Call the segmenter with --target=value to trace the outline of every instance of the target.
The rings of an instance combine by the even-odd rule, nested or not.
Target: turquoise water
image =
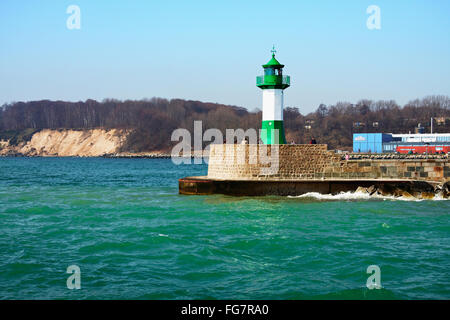
[[[295,198],[281,197],[178,196],[178,177],[206,174],[206,165],[189,165],[177,166],[165,159],[39,158],[0,158],[0,299],[325,299],[450,299],[450,201],[395,201],[387,199],[359,200],[323,201],[310,197]],[[68,265],[78,265],[81,270],[81,290],[69,290],[66,286]],[[368,265],[378,265],[381,270],[381,290],[366,289]]]

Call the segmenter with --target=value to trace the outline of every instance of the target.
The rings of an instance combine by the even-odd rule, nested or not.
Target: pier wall
[[[448,159],[391,159],[373,160],[369,159],[359,160],[342,160],[340,155],[336,154],[332,151],[327,150],[327,145],[322,144],[312,145],[282,145],[276,146],[237,144],[228,144],[226,145],[211,145],[208,170],[208,178],[222,180],[308,180],[349,179],[353,180],[366,179],[405,179],[441,182],[450,181],[450,164]]]

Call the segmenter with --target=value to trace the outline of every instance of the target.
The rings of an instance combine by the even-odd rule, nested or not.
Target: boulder
[[[433,192],[423,192],[421,193],[421,197],[422,199],[426,199],[430,200],[434,198],[435,197],[435,193]]]
[[[407,199],[415,199],[415,197],[408,192],[406,191],[402,191],[400,196]]]
[[[370,195],[374,194],[377,190],[377,189],[375,185],[371,185],[370,187],[366,189],[367,191]]]
[[[445,182],[441,187],[441,190],[446,193],[450,193],[450,181]]]
[[[361,186],[357,188],[355,192],[358,193],[369,193],[367,189],[368,188],[361,187]]]
[[[395,195],[395,190],[397,189],[393,186],[388,184],[383,184],[379,186],[377,190],[377,194],[384,196],[390,196]]]

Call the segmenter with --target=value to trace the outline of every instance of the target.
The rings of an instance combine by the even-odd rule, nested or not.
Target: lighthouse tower
[[[290,77],[282,74],[283,65],[278,62],[275,57],[276,50],[273,47],[272,52],[272,58],[268,63],[262,66],[264,70],[264,75],[256,77],[256,85],[263,91],[262,126],[261,139],[264,144],[286,144],[283,121],[283,90],[290,86]],[[273,134],[277,131],[278,129],[278,134]]]

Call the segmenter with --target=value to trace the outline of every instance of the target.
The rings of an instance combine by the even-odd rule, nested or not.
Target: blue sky
[[[315,110],[320,103],[332,104],[338,101],[355,102],[362,98],[377,99],[394,99],[401,105],[412,99],[432,94],[450,94],[450,1],[377,0],[367,1],[237,1],[231,0],[185,1],[41,0],[1,0],[0,5],[0,103],[44,99],[78,100],[111,98],[124,99],[138,99],[156,96],[166,98],[180,98],[244,106],[251,110],[261,106],[261,92],[255,85],[255,77],[263,72],[261,66],[270,59],[270,48],[275,44],[279,61],[286,65],[285,74],[291,75],[291,87],[285,91],[285,106],[297,106],[304,113]],[[66,28],[67,7],[74,4],[81,8],[81,30],[70,30]],[[381,30],[370,30],[365,26],[369,15],[365,11],[370,4],[381,8]]]

